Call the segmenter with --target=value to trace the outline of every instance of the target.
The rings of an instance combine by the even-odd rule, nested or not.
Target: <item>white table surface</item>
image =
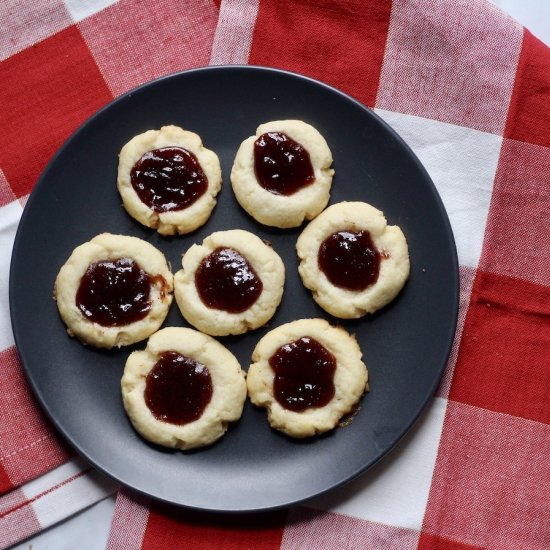
[[[72,550],[77,548],[81,550],[105,550],[115,503],[115,496],[111,496],[67,520],[13,547],[16,550]],[[512,16],[531,31],[538,38],[550,46],[550,0],[490,0]]]

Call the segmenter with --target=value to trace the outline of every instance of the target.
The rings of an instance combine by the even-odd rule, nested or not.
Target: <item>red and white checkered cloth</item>
[[[388,459],[352,483],[302,507],[258,517],[217,517],[174,509],[119,492],[108,548],[341,549],[549,549],[550,541],[550,49],[486,0],[294,0],[184,0],[1,0],[0,11],[0,411],[0,547],[11,545],[116,491],[117,487],[74,456],[43,417],[28,389],[17,358],[8,315],[8,270],[13,240],[26,197],[52,154],[79,124],[114,97],[146,81],[165,74],[208,64],[246,63],[279,67],[326,81],[371,107],[401,134],[424,163],[445,203],[455,235],[461,268],[461,305],[458,331],[444,379],[426,415]]]

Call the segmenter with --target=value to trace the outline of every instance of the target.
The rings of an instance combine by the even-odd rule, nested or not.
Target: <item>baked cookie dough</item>
[[[318,215],[328,203],[334,170],[330,168],[333,159],[331,152],[323,136],[311,125],[299,120],[282,120],[264,123],[257,128],[256,135],[248,138],[242,143],[236,155],[231,174],[231,181],[236,198],[245,211],[262,224],[283,228],[297,227],[306,219],[311,219]]]
[[[157,130],[149,130],[131,139],[121,150],[119,158],[117,185],[125,208],[130,215],[143,225],[155,229],[162,235],[186,234],[203,225],[208,219],[216,203],[216,197],[221,187],[221,167],[217,155],[204,147],[200,137],[196,134],[173,125],[169,125]]]
[[[230,422],[237,421],[241,416],[246,396],[245,375],[233,354],[213,338],[188,328],[167,327],[151,336],[144,351],[133,352],[128,358],[121,381],[121,388],[124,407],[134,428],[146,439],[159,445],[186,450],[211,444],[224,435]]]
[[[241,334],[264,325],[274,314],[282,298],[285,275],[284,265],[279,255],[259,238],[251,233],[241,230],[227,230],[213,233],[205,239],[201,245],[194,244],[184,255],[182,259],[183,269],[176,273],[174,279],[176,301],[182,314],[191,325],[205,333],[216,336]]]
[[[380,309],[396,297],[409,277],[410,267],[407,242],[400,228],[396,226],[389,226],[382,212],[370,205],[362,202],[342,202],[329,207],[306,227],[298,238],[296,248],[300,259],[299,272],[304,285],[312,291],[314,300],[325,310],[336,317],[348,319],[357,318]]]
[[[274,428],[292,437],[299,438],[309,437],[335,428],[343,416],[351,412],[356,406],[364,392],[368,390],[368,373],[359,347],[354,337],[341,328],[334,328],[324,319],[304,319],[282,325],[271,331],[260,340],[253,352],[252,361],[247,377],[248,394],[253,404],[267,409],[269,423]]]
[[[66,325],[69,335],[75,336],[83,343],[102,348],[108,348],[125,346],[147,338],[159,328],[166,317],[173,298],[173,277],[163,254],[152,245],[135,237],[103,233],[76,248],[60,270],[54,285],[54,296],[62,319]]]

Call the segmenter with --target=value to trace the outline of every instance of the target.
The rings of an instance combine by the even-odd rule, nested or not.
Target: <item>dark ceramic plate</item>
[[[429,401],[439,381],[450,350],[456,324],[458,297],[458,275],[455,245],[446,212],[429,176],[406,144],[374,113],[339,91],[308,78],[272,69],[234,66],[199,69],[163,78],[145,85],[117,99],[86,122],[59,151],[41,177],[25,208],[14,245],[10,281],[10,298],[13,329],[22,363],[36,396],[59,431],[93,465],[127,487],[163,501],[196,509],[223,511],[258,511],[288,506],[338,486],[365,471],[384,456],[409,429]],[[324,317],[356,334],[369,369],[371,389],[352,423],[329,434],[304,441],[292,440],[270,429],[264,412],[247,402],[242,419],[214,446],[190,453],[170,451],[148,444],[133,430],[122,407],[119,385],[126,358],[130,350],[144,348],[144,343],[123,350],[101,351],[86,347],[67,336],[52,297],[52,286],[58,270],[76,246],[104,231],[140,237],[164,251],[175,271],[186,248],[214,231],[240,227],[270,241],[286,263],[287,277],[284,297],[270,327],[305,317]],[[378,314],[348,323],[333,319],[318,308],[299,280],[294,246],[301,229],[277,230],[258,225],[237,204],[228,181],[233,158],[241,141],[254,133],[259,122],[297,118],[313,124],[325,136],[333,152],[335,168],[331,204],[345,200],[369,202],[384,212],[390,223],[401,226],[409,242],[412,269],[410,280],[396,300]],[[118,152],[133,135],[170,123],[200,133],[206,146],[219,154],[225,183],[209,223],[187,237],[164,238],[134,221],[124,212],[116,187]],[[253,347],[269,327],[238,337],[219,338],[247,368]],[[186,324],[174,303],[165,326]]]

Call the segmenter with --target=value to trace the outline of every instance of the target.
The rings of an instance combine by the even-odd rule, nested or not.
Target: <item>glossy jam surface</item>
[[[322,407],[328,404],[335,394],[334,375],[336,368],[336,358],[322,344],[310,337],[303,337],[298,340],[284,345],[269,359],[269,363],[275,374],[273,391],[275,398],[285,409],[297,412],[312,407]]]
[[[81,279],[76,296],[76,305],[87,319],[106,327],[123,326],[145,318],[151,308],[150,294],[151,290],[151,280],[148,274],[133,260],[129,258],[121,258],[113,261],[101,261],[90,265]]]
[[[343,289],[358,291],[363,290],[377,281],[379,275],[381,255],[374,245],[369,232],[365,230],[360,232],[342,231],[334,233],[323,241],[318,251],[318,262],[319,268],[327,277],[332,284]]]
[[[231,248],[224,248],[220,247],[203,259],[195,273],[195,283],[200,297],[204,304],[210,308],[223,310],[232,313],[240,313],[248,309],[259,297],[263,288],[262,282],[248,261],[237,251]]]
[[[313,168],[309,154],[304,147],[283,133],[277,132],[269,132],[261,135],[254,143],[254,167],[257,180],[262,187],[274,194],[289,196],[315,181]]]
[[[211,378],[208,368],[204,365],[173,351],[166,351],[160,355],[158,360],[147,376],[144,395],[146,404],[152,413],[158,420],[172,424],[183,425],[199,419],[211,400],[213,389]]]
[[[191,205],[206,192],[208,185],[207,178],[194,154],[180,147],[166,147],[147,152],[136,162],[131,171],[131,184],[142,202],[156,212],[164,212],[181,210]]]

